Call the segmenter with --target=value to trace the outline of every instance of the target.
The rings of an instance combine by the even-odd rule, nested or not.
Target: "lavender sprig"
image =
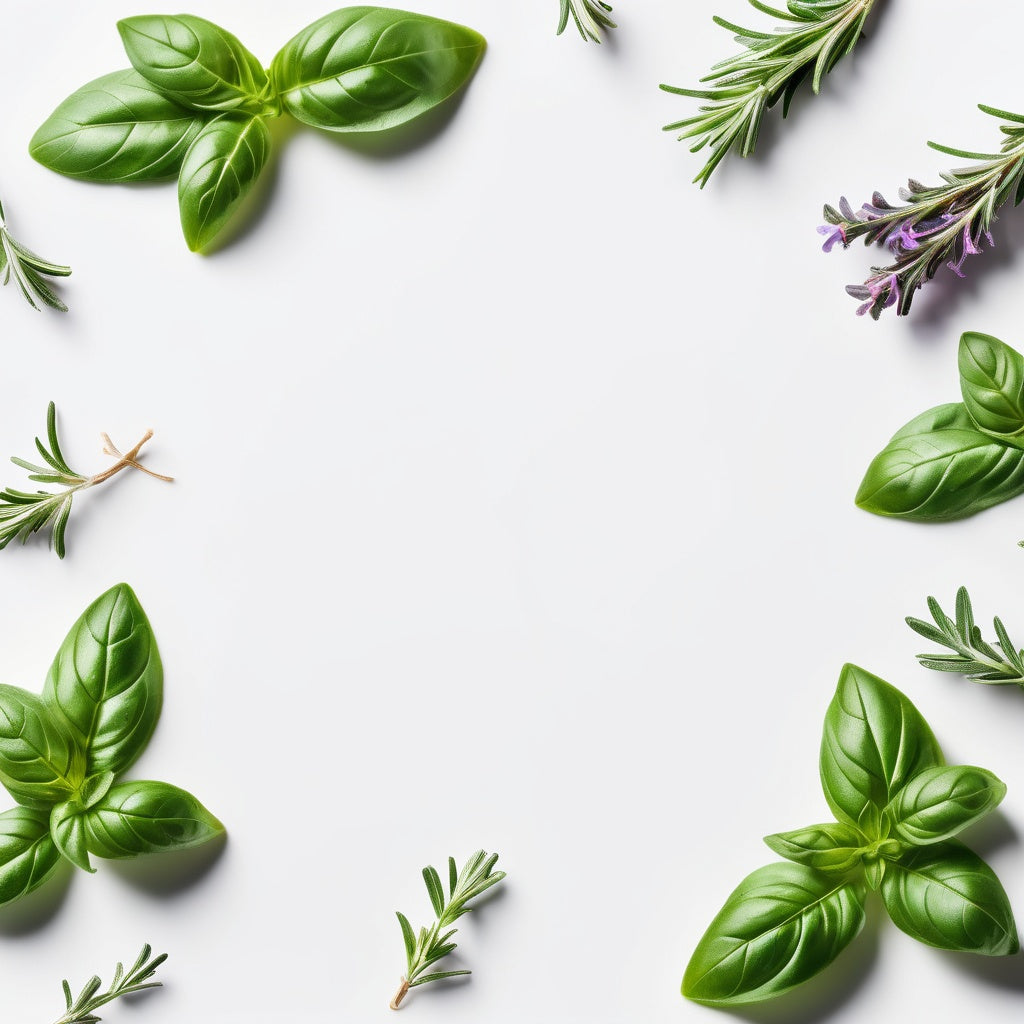
[[[829,253],[838,242],[845,248],[853,241],[862,237],[867,245],[887,246],[894,259],[889,265],[872,267],[872,274],[863,285],[848,285],[846,291],[861,302],[857,315],[868,313],[876,320],[885,308],[895,307],[898,316],[908,314],[916,291],[945,265],[961,279],[966,258],[981,252],[983,241],[994,246],[991,228],[997,209],[1013,195],[1015,206],[1024,198],[1024,116],[979,104],[981,110],[1008,123],[1001,126],[1004,137],[999,154],[969,152],[929,142],[929,146],[942,153],[977,163],[940,174],[946,184],[929,188],[912,179],[898,192],[905,205],[893,206],[878,192],[856,212],[844,197],[837,207],[824,206],[825,224],[817,230],[827,236],[822,249]]]
[[[764,112],[782,99],[785,118],[796,89],[810,75],[814,92],[818,94],[823,76],[856,47],[875,0],[788,0],[785,10],[776,9],[758,0],[748,0],[755,9],[792,24],[767,32],[749,30],[715,15],[714,22],[734,33],[736,41],[747,48],[742,52],[715,65],[701,81],[717,83],[704,89],[689,89],[661,84],[661,90],[706,101],[697,115],[664,126],[665,131],[681,131],[678,140],[695,139],[691,153],[709,147],[710,157],[696,179],[702,189],[720,162],[733,147],[745,158],[754,151]]]

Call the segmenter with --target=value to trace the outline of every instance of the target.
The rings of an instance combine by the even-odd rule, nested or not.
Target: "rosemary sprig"
[[[67,1006],[66,1011],[54,1024],[97,1024],[101,1019],[94,1011],[115,999],[125,995],[161,986],[162,982],[149,980],[168,956],[164,953],[150,959],[152,951],[147,943],[142,949],[135,963],[126,972],[121,962],[117,963],[113,980],[106,991],[100,993],[101,979],[95,975],[86,983],[78,997],[73,999],[71,989],[67,979],[62,982]]]
[[[561,35],[566,28],[570,13],[581,36],[585,41],[589,39],[600,44],[602,29],[618,27],[607,15],[613,8],[601,0],[561,0],[560,18],[556,34]]]
[[[941,174],[944,185],[928,187],[912,179],[898,193],[906,205],[893,206],[878,192],[855,213],[844,197],[837,208],[826,205],[823,212],[827,224],[817,229],[827,237],[822,248],[828,253],[838,241],[844,247],[861,237],[867,245],[887,246],[894,258],[890,265],[872,267],[872,274],[863,285],[848,285],[846,291],[861,302],[857,314],[869,313],[876,320],[883,309],[895,306],[898,316],[909,313],[915,292],[945,264],[959,277],[964,277],[962,266],[968,256],[980,253],[982,237],[994,246],[990,229],[998,208],[1012,196],[1016,206],[1024,197],[1024,116],[979,104],[981,110],[1008,123],[1000,127],[1004,136],[999,153],[979,153],[928,142],[929,146],[939,152],[976,163]]]
[[[170,482],[172,478],[152,472],[137,461],[140,450],[154,434],[149,429],[138,443],[123,455],[114,445],[107,434],[102,434],[104,453],[115,457],[117,461],[105,470],[92,476],[81,474],[70,468],[61,450],[57,433],[55,405],[50,401],[47,414],[47,446],[37,437],[35,441],[37,450],[46,465],[42,466],[17,457],[10,458],[13,463],[29,472],[29,481],[59,485],[65,489],[57,492],[28,492],[7,488],[0,491],[0,551],[15,539],[25,543],[29,536],[45,528],[50,528],[50,545],[62,559],[66,554],[65,533],[74,495],[79,492],[102,483],[129,466],[161,480]]]
[[[67,312],[67,306],[44,281],[43,276],[64,277],[71,275],[71,268],[45,260],[16,241],[9,232],[2,203],[0,204],[0,283],[7,285],[13,275],[25,298],[35,309],[41,310],[43,304],[62,312]]]
[[[795,90],[810,75],[813,91],[818,94],[823,76],[856,47],[875,0],[788,0],[784,11],[757,0],[748,0],[753,8],[788,23],[772,32],[749,30],[716,15],[714,22],[735,34],[735,41],[747,48],[742,52],[715,65],[701,81],[716,83],[705,88],[690,89],[661,84],[666,92],[707,101],[696,115],[664,126],[665,131],[680,131],[678,140],[695,139],[691,153],[708,147],[711,155],[695,180],[703,188],[718,165],[734,147],[744,158],[754,152],[764,112],[783,99],[783,117],[787,116]]]
[[[917,654],[921,666],[938,671],[959,673],[982,683],[995,684],[1014,684],[1024,688],[1024,651],[1013,644],[1000,618],[995,617],[993,624],[997,639],[995,645],[984,642],[980,629],[975,623],[971,600],[966,587],[960,587],[956,596],[955,621],[943,612],[936,598],[928,597],[927,602],[935,625],[909,616],[905,621],[914,631],[927,639],[950,649],[952,654]]]
[[[442,882],[437,870],[431,866],[423,868],[423,877],[437,920],[428,928],[422,928],[415,934],[408,920],[401,912],[397,913],[403,936],[407,959],[407,972],[390,1004],[396,1011],[411,988],[450,977],[470,974],[470,970],[459,970],[424,973],[426,969],[452,952],[457,946],[450,940],[457,930],[448,927],[462,915],[472,910],[467,903],[501,881],[506,876],[504,871],[492,872],[499,854],[488,855],[482,849],[474,854],[458,873],[454,857],[448,860],[449,894],[446,900]]]

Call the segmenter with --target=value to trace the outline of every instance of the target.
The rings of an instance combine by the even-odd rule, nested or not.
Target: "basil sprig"
[[[0,905],[12,901],[44,884],[63,858],[91,873],[90,857],[125,858],[144,853],[196,846],[223,833],[223,826],[194,796],[171,784],[154,781],[116,781],[142,754],[156,726],[162,703],[162,666],[151,627],[133,591],[121,583],[100,596],[79,618],[62,644],[47,675],[41,697],[10,685],[0,685],[0,780],[20,806],[0,814]]]
[[[1024,356],[995,337],[965,332],[960,341],[958,361],[962,402],[933,407],[901,428],[870,464],[855,499],[858,506],[876,514],[920,521],[943,521],[966,517],[1024,492]]]
[[[789,860],[754,870],[730,896],[701,939],[685,971],[681,992],[693,1001],[716,1006],[742,1005],[780,995],[826,968],[848,945],[863,927],[868,891],[876,889],[895,924],[912,937],[938,948],[992,955],[1012,955],[1020,946],[1007,896],[989,865],[953,837],[991,811],[1003,798],[1006,786],[989,771],[971,766],[947,766],[929,725],[909,700],[891,685],[854,665],[845,665],[826,715],[820,757],[820,777],[826,800],[837,820],[764,838],[769,848]]]
[[[427,16],[379,7],[361,6],[336,10],[302,30],[280,50],[266,70],[235,36],[207,20],[191,15],[147,15],[123,19],[117,25],[132,68],[111,73],[85,85],[62,102],[31,138],[30,153],[45,166],[69,176],[100,182],[146,181],[179,175],[179,205],[183,234],[191,250],[206,249],[235,213],[267,163],[271,141],[267,121],[286,112],[304,124],[337,133],[390,131],[424,114],[446,100],[470,79],[483,54],[485,39],[470,28]]]

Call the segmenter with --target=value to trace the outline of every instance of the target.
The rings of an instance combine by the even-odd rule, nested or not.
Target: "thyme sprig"
[[[613,8],[601,0],[561,0],[560,18],[556,34],[561,35],[567,25],[570,13],[582,38],[586,41],[588,39],[600,44],[602,29],[618,27],[608,16]]]
[[[65,277],[71,275],[71,268],[47,261],[22,245],[12,237],[8,228],[4,208],[0,202],[0,281],[5,286],[13,276],[26,300],[38,311],[45,305],[62,312],[67,312],[67,306],[56,294],[44,280],[44,276]]]
[[[754,151],[764,113],[782,98],[785,118],[798,86],[810,75],[813,91],[818,94],[823,76],[854,49],[876,0],[789,0],[784,11],[757,0],[748,0],[753,8],[788,23],[770,32],[750,30],[715,15],[714,22],[735,34],[735,40],[746,49],[714,66],[701,82],[715,83],[704,88],[691,89],[661,84],[663,91],[707,101],[694,116],[664,126],[665,131],[679,131],[678,140],[695,139],[691,153],[708,147],[711,156],[695,180],[702,189],[731,148],[745,158]]]
[[[827,237],[822,248],[828,253],[837,242],[844,247],[862,237],[867,245],[887,246],[894,259],[889,265],[872,267],[872,274],[863,285],[848,285],[846,291],[861,302],[857,314],[869,313],[876,320],[885,308],[895,307],[898,316],[909,313],[915,292],[945,265],[961,279],[966,258],[981,252],[982,239],[994,246],[991,229],[998,208],[1012,196],[1015,206],[1024,198],[1024,116],[980,104],[980,110],[1005,122],[1000,129],[1004,136],[999,153],[979,153],[929,142],[929,146],[941,153],[976,163],[940,174],[945,184],[928,187],[912,179],[898,192],[905,205],[890,205],[878,191],[856,213],[844,197],[837,207],[824,206],[826,224],[817,229]]]
[[[151,958],[152,950],[146,943],[133,965],[126,971],[121,962],[117,963],[113,979],[108,989],[100,993],[102,982],[99,976],[93,976],[85,985],[77,998],[73,998],[71,989],[67,979],[62,982],[66,1003],[66,1012],[54,1024],[96,1024],[102,1019],[94,1012],[104,1005],[122,996],[161,986],[160,981],[150,981],[156,970],[168,958],[166,953]]]
[[[408,920],[401,912],[397,913],[403,936],[407,960],[407,972],[390,1004],[396,1011],[411,988],[446,978],[471,974],[469,970],[440,971],[423,973],[431,966],[456,949],[456,943],[450,941],[457,929],[448,927],[464,914],[472,910],[467,904],[503,879],[507,873],[493,870],[499,854],[487,855],[485,851],[479,849],[458,872],[454,858],[448,859],[449,892],[446,898],[443,884],[437,870],[431,866],[424,868],[422,874],[437,920],[428,928],[421,928],[418,934],[414,932]]]
[[[88,476],[70,468],[61,450],[57,433],[55,404],[50,401],[47,414],[47,446],[39,437],[35,439],[36,448],[45,465],[39,465],[17,457],[11,457],[12,463],[29,472],[29,481],[58,485],[64,489],[56,492],[39,491],[29,492],[8,488],[0,490],[0,551],[16,538],[23,543],[33,534],[46,528],[50,530],[50,545],[61,559],[66,554],[65,533],[75,494],[104,482],[126,468],[131,467],[163,481],[171,482],[173,478],[152,472],[138,461],[139,452],[154,434],[150,429],[128,452],[121,453],[114,445],[107,434],[102,434],[104,452],[118,460],[102,472]]]
[[[975,623],[971,599],[966,587],[960,587],[956,596],[955,619],[949,619],[933,596],[926,600],[935,625],[912,617],[907,617],[906,622],[916,633],[951,650],[952,654],[917,654],[921,666],[938,671],[958,673],[982,683],[1024,686],[1024,650],[1013,644],[1000,618],[994,617],[993,626],[997,639],[994,645],[983,640],[981,630]]]

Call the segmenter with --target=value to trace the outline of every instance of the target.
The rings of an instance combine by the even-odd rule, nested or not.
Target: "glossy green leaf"
[[[286,110],[299,120],[313,126],[334,131],[377,131],[393,128],[419,116],[442,102],[469,80],[482,56],[486,41],[469,28],[427,16],[384,8],[363,6],[337,10],[305,28],[280,50],[271,64],[271,77]]]
[[[63,725],[58,722],[39,697],[13,686],[0,685],[0,779],[17,802],[30,807],[43,807],[66,800],[77,791],[85,776],[85,755]]]
[[[747,877],[731,895],[702,938],[687,966],[682,985],[683,996],[704,1004],[722,1006],[743,1004],[779,995],[817,974],[837,957],[864,925],[864,885],[841,881],[800,864],[780,863],[760,868]]]
[[[926,944],[944,949],[967,951],[989,955],[1009,955],[1019,950],[1016,927],[1005,891],[992,870],[981,858],[955,840],[912,850],[898,862],[889,864],[881,886],[883,901],[895,924],[906,933]]]
[[[856,666],[847,664],[842,670],[836,693],[826,713],[820,758],[820,775],[824,793],[830,808],[839,820],[857,827],[871,839],[884,838],[881,831],[881,813],[900,789],[922,770],[943,764],[941,751],[927,723],[910,701],[890,684]]]
[[[897,834],[903,839],[915,845],[933,844],[950,838],[994,809],[1004,797],[1007,788],[995,775],[984,769],[967,766],[928,768],[909,781],[897,795],[887,812]]]
[[[5,905],[29,893],[41,885],[52,875],[61,859],[49,833],[49,816],[47,812],[17,806],[0,814],[0,905]]]
[[[236,115],[220,115],[203,128],[186,155],[180,172],[178,193],[181,224],[189,248],[195,251],[205,248],[223,228],[254,184],[265,165],[270,147],[270,134],[261,118]]]
[[[130,17],[117,23],[129,59],[136,71],[166,95],[187,106],[205,111],[243,111],[252,114],[273,113],[274,109],[270,101],[270,82],[260,62],[234,35],[207,20],[184,13],[176,16],[150,15]]]
[[[85,85],[65,99],[35,133],[29,145],[31,155],[48,168],[69,176],[99,182],[125,182],[160,179],[176,174],[185,154],[204,122],[205,115],[183,107],[160,92],[135,71],[130,69],[108,74]]]
[[[831,822],[787,832],[769,835],[764,838],[765,843],[775,852],[787,859],[824,872],[835,873],[845,873],[858,866],[867,840],[858,829],[846,823]]]
[[[1024,450],[1005,444],[978,430],[963,404],[956,403],[935,407],[913,420],[900,430],[870,465],[855,499],[858,506],[876,514],[922,521],[944,521],[968,516],[1024,492]]]
[[[59,853],[72,864],[90,873],[96,873],[90,862],[87,845],[84,815],[80,806],[73,800],[53,808],[50,820],[50,834]]]
[[[1024,356],[1009,346],[991,336],[969,332],[962,336],[959,347],[958,361],[963,402],[977,428],[1018,447],[1024,446]]]
[[[162,666],[150,624],[132,589],[121,583],[104,593],[85,610],[65,638],[49,671],[43,688],[43,701],[70,730],[86,754],[86,773],[91,776],[108,770],[118,774],[131,765],[144,750],[157,724],[162,704]]]
[[[96,856],[115,859],[130,857],[138,854],[197,846],[223,833],[223,825],[191,794],[168,783],[149,781],[131,781],[114,785],[102,799],[82,815],[88,850]]]

